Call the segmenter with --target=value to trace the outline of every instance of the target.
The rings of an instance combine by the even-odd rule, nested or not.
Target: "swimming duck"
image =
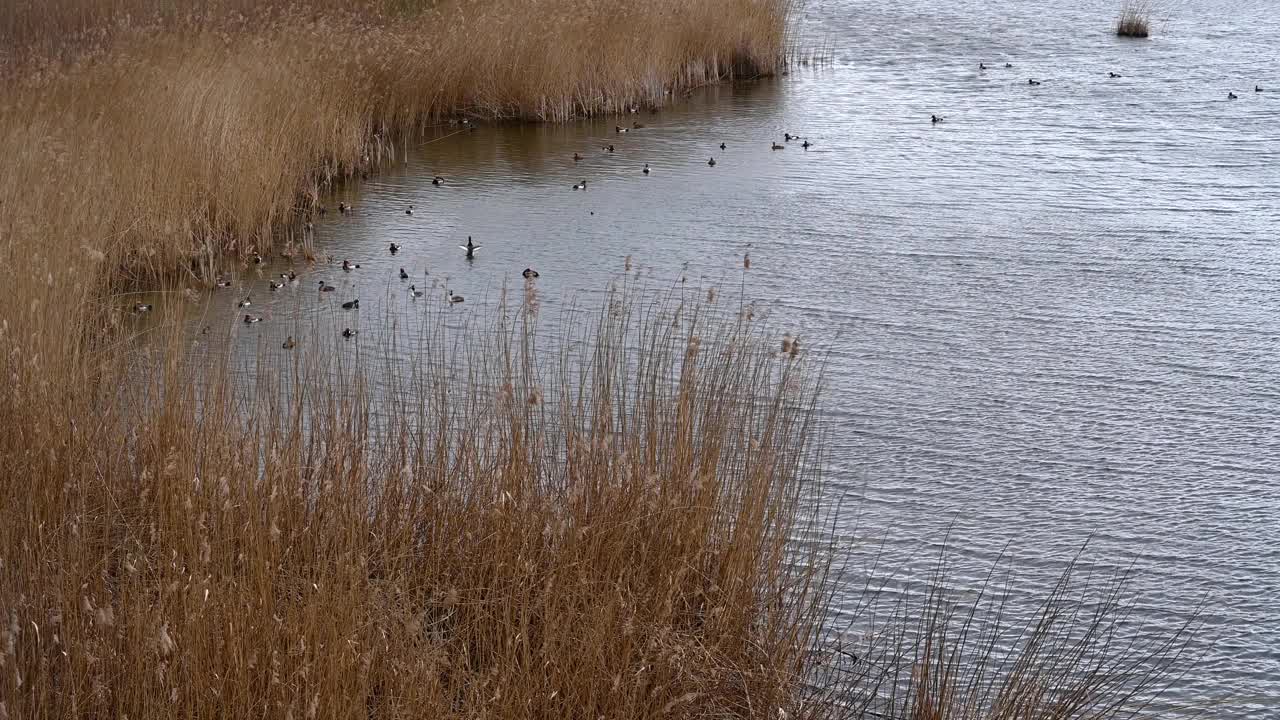
[[[610,144],[607,147],[607,152],[611,153],[615,152],[615,148],[614,145]]]
[[[444,178],[440,176],[434,176],[432,183],[435,186],[440,186],[444,184]]]
[[[391,242],[389,246],[389,250],[392,255],[396,254],[400,249],[401,246],[397,243]]]
[[[582,158],[579,153],[575,152],[573,156],[573,160],[576,162],[580,161]]]
[[[221,288],[228,288],[232,286],[231,280],[221,279],[216,280],[216,287]]]
[[[1229,90],[1227,97],[1228,100],[1233,100],[1237,99],[1237,95],[1230,91]]]
[[[1109,78],[1116,79],[1114,78],[1119,78],[1123,77],[1119,74],[1115,72],[1109,72],[1108,74]]]
[[[1033,79],[1028,79],[1028,84],[1033,86],[1037,86],[1041,85],[1041,82]]]
[[[348,339],[354,337],[358,332],[349,328],[345,328],[341,334],[343,338]]]
[[[133,312],[136,314],[141,314],[149,312],[154,308],[152,304],[139,303],[135,303],[133,307]]]
[[[286,350],[291,350],[296,347],[296,343],[293,336],[288,336],[286,340],[282,345],[282,348]]]
[[[623,133],[628,132],[629,128],[624,128],[620,126],[615,126],[615,132],[621,134],[619,133]]]
[[[1005,68],[1008,69],[1013,67],[1012,63],[1006,62],[1004,65]]]
[[[291,279],[291,273],[280,273],[279,272],[278,277],[282,279]]]
[[[357,309],[359,308],[359,299],[354,299],[354,300],[342,303],[341,307],[346,310]]]
[[[323,281],[319,281],[319,292],[332,292],[336,290],[336,288],[322,280]]]
[[[984,72],[987,68],[983,62],[980,62],[979,66],[979,70]]]
[[[727,149],[726,144],[722,142],[719,147],[722,151]]]
[[[587,190],[587,184],[585,179],[578,184],[573,185],[572,189],[576,191],[577,190]]]
[[[807,140],[805,140],[802,144],[802,148],[806,150],[810,148],[812,144]]]
[[[269,281],[270,291],[277,291],[284,287],[285,283],[281,282],[273,281]]]
[[[406,208],[405,213],[407,215],[413,215],[414,211],[414,207],[415,206],[411,205]]]
[[[1260,85],[1255,85],[1254,91],[1257,92],[1263,92],[1263,87],[1262,89]]]
[[[424,292],[416,289],[416,285],[411,285],[408,290],[411,296],[416,299],[423,296]]]
[[[931,115],[931,123],[936,124],[943,122],[945,118],[942,117],[935,114]]]
[[[539,273],[531,268],[527,268],[522,272],[522,276],[527,279],[535,278],[539,278]]]
[[[244,323],[248,324],[252,324],[257,323],[262,321],[262,317],[245,314],[243,320]]]
[[[288,281],[290,285],[297,285],[299,281],[298,277],[296,273],[291,271],[288,275]]]
[[[788,133],[784,133],[784,140],[785,142],[789,142],[794,138],[792,137],[795,137]]]
[[[239,302],[238,307],[240,308],[249,307],[251,304],[251,296],[247,296],[243,300]]]
[[[473,259],[475,251],[479,249],[482,246],[475,245],[472,240],[471,236],[468,236],[468,243],[464,246],[459,246],[460,248],[466,250],[466,259]]]
[[[641,129],[645,128],[645,125],[641,123],[637,122],[633,122],[633,124],[632,128],[635,129]]]
[[[650,169],[648,164],[646,163],[642,171],[645,175],[651,174],[650,173]]]
[[[399,277],[401,280],[405,280],[409,278],[408,274],[402,266],[399,270]]]
[[[358,264],[352,264],[348,259],[343,259],[342,269],[347,272],[350,272],[355,269],[359,269],[361,266]]]
[[[252,261],[254,265],[263,263],[263,258],[255,251],[252,256]]]
[[[349,208],[344,202],[339,202],[339,210],[341,214],[346,214]]]
[[[460,295],[456,295],[450,290],[448,294],[448,302],[453,304],[460,303],[464,302],[464,297]]]
[[[714,157],[711,157],[708,161],[708,165],[713,167],[716,165],[716,161]]]
[[[781,144],[775,142],[771,144],[771,149],[774,150],[781,150],[785,149],[785,146]]]

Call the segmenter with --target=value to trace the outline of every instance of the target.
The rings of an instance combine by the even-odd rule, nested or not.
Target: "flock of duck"
[[[944,121],[945,117],[935,114],[931,114],[931,123],[935,125]],[[1028,78],[1027,83],[1030,86],[1038,86],[1042,85],[1042,81],[1032,78]],[[979,72],[984,72],[994,67],[985,64],[985,62],[979,62]],[[1111,79],[1123,78],[1122,75],[1113,71],[1109,71],[1107,76]],[[1238,99],[1238,95],[1233,91],[1228,90],[1227,99],[1232,100]],[[1259,85],[1255,83],[1254,92],[1261,93],[1264,89]],[[1006,62],[1003,66],[1004,69],[1011,69],[1014,67],[1012,63]]]
[[[278,277],[267,281],[270,292],[300,285],[300,281],[296,271],[278,273]],[[458,246],[468,261],[472,261],[482,246],[475,243],[472,237],[468,235],[466,244]],[[806,138],[788,132],[783,134],[783,143],[797,142],[806,151],[814,145]],[[317,294],[336,293],[339,288],[325,280],[317,280]],[[445,301],[450,305],[464,302],[466,298],[445,287]],[[240,320],[248,326],[265,321],[263,316],[245,312]],[[414,284],[408,284],[407,293],[413,301],[424,297],[426,293]],[[136,315],[152,312],[154,306],[149,303],[134,303],[133,311]],[[645,128],[644,124],[637,122],[630,127],[615,126],[614,131],[618,135]],[[338,213],[344,216],[355,214],[355,207],[343,201],[337,205]],[[345,273],[351,273],[361,268],[360,264],[343,259],[340,268]],[[356,311],[360,310],[359,298],[354,298],[340,304],[343,310]],[[225,277],[217,277],[215,289],[233,288],[233,281]],[[530,267],[522,270],[522,276],[527,282],[539,278],[539,273]],[[251,293],[238,302],[237,309],[244,310],[254,306]],[[290,334],[282,344],[284,350],[293,350],[298,342]],[[359,331],[345,326],[340,334],[345,340],[355,337]],[[403,249],[399,243],[390,242],[387,249],[393,257]],[[587,191],[588,184],[585,179],[571,186],[574,191]],[[401,281],[411,280],[411,275],[401,266],[397,275]],[[788,145],[771,140],[770,149],[774,151],[784,150]],[[437,175],[432,178],[432,185],[439,187],[445,184],[445,178]],[[611,143],[601,146],[602,152],[613,153],[617,150],[615,145]],[[265,260],[256,252],[251,255],[252,264],[259,265]],[[650,165],[645,162],[640,171],[646,176],[652,173]],[[416,209],[412,204],[405,207],[404,214],[412,216]],[[572,156],[575,164],[585,158],[576,151]],[[706,163],[713,168],[718,162],[713,154]],[[326,215],[327,209],[322,205],[315,210],[320,215]],[[721,151],[727,151],[728,145],[722,141],[718,146]],[[305,228],[312,231],[312,223],[308,221]],[[326,260],[331,264],[336,260],[330,255]]]

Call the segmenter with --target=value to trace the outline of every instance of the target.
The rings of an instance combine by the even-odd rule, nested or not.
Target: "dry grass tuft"
[[[1149,37],[1151,8],[1150,3],[1145,0],[1126,0],[1120,11],[1116,24],[1115,31],[1118,36],[1125,37],[1144,38]]]

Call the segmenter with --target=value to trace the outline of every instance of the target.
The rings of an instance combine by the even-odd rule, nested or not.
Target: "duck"
[[[637,122],[633,122],[632,130],[633,129],[643,129],[646,127],[645,124]]]
[[[359,308],[359,299],[354,299],[351,301],[345,302],[341,304],[342,309],[350,310]]]
[[[444,178],[440,176],[434,176],[432,182],[433,186],[442,186],[445,182]]]
[[[624,133],[629,131],[629,128],[624,128],[620,126],[615,126],[615,132],[621,134],[619,133]]]
[[[1260,85],[1255,85],[1254,92],[1264,92],[1263,87],[1262,89]]]
[[[611,153],[615,152],[615,149],[614,145],[610,144],[608,145],[607,146],[607,152]]]
[[[786,149],[784,145],[775,142],[771,144],[771,150],[781,150]]]
[[[274,292],[284,287],[285,282],[269,281],[270,290]]]
[[[251,294],[250,296],[246,296],[243,300],[239,302],[238,307],[241,308],[249,307],[251,304]]]
[[[1009,69],[1013,67],[1012,63],[1007,62],[1003,65],[1007,69]]]
[[[389,245],[389,250],[392,255],[396,254],[400,250],[401,246],[397,243],[391,242]]]
[[[1113,71],[1108,73],[1109,78],[1115,79],[1116,78],[1121,78],[1122,76],[1118,73],[1117,73]]]
[[[348,339],[352,338],[356,335],[358,331],[353,330],[349,328],[344,328],[341,334],[343,338]]]
[[[942,122],[946,119],[944,117],[933,114],[931,117],[931,124],[937,124]]]
[[[523,269],[522,276],[527,279],[536,278],[540,276],[538,272],[530,268]]]
[[[713,167],[716,165],[716,161],[714,157],[711,157],[708,161],[708,165]]]
[[[252,256],[252,260],[253,264],[257,265],[258,264],[262,264],[263,259],[259,253],[254,252]]]
[[[153,305],[145,303],[135,303],[133,307],[133,312],[136,314],[141,314],[149,312],[153,310]]]
[[[1042,84],[1041,82],[1033,79],[1028,79],[1028,84],[1032,86],[1038,86]]]
[[[288,281],[290,285],[296,285],[299,283],[299,279],[296,273],[291,271],[288,276]]]
[[[405,210],[405,214],[408,215],[412,216],[414,213],[414,207],[413,205],[409,205]]]
[[[789,133],[784,133],[784,140],[785,142],[789,142],[796,136],[794,136]]]
[[[1238,98],[1238,96],[1233,92],[1229,91],[1227,97],[1228,100],[1234,100]]]
[[[466,250],[466,259],[472,259],[476,250],[480,249],[480,246],[474,244],[471,236],[468,236],[468,240],[466,246],[459,246],[460,248]]]
[[[348,260],[344,258],[342,265],[342,269],[346,272],[350,272],[361,267],[359,264],[353,264]]]
[[[282,348],[286,350],[291,350],[296,347],[296,343],[293,336],[288,336],[282,345]]]
[[[416,285],[411,285],[408,290],[412,298],[418,298],[423,296],[424,292],[416,289]]]
[[[722,142],[719,146],[719,147],[722,151],[727,149],[727,148],[726,144]]]
[[[410,279],[408,274],[402,266],[399,270],[399,279],[404,280]]]
[[[813,145],[807,140],[805,140],[802,144],[802,148],[806,150],[808,149]]]
[[[646,175],[650,174],[650,170],[649,165],[650,164],[646,163],[643,168],[642,173]]]
[[[572,189],[576,191],[577,190],[587,190],[587,184],[585,180],[583,180],[578,184],[573,185]]]
[[[983,62],[980,62],[979,66],[979,70],[984,72],[987,68]]]
[[[340,213],[345,215],[349,211],[349,206],[344,202],[340,202],[338,207]]]
[[[463,296],[454,294],[451,289],[448,293],[448,302],[452,304],[461,303],[465,301]]]
[[[319,281],[319,292],[332,292],[336,290],[334,286],[329,284],[322,280],[323,281]]]
[[[252,324],[256,323],[261,322],[263,318],[259,316],[254,316],[249,314],[245,314],[242,321],[246,324]]]
[[[221,288],[228,288],[232,286],[232,282],[229,280],[220,278],[216,282],[216,287]]]
[[[573,160],[576,162],[581,161],[582,157],[579,153],[575,152],[573,156]]]

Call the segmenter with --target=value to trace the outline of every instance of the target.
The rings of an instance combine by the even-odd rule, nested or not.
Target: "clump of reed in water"
[[[1124,37],[1145,38],[1149,36],[1149,17],[1152,9],[1146,0],[1127,0],[1121,9],[1116,24],[1115,31],[1118,36]]]

